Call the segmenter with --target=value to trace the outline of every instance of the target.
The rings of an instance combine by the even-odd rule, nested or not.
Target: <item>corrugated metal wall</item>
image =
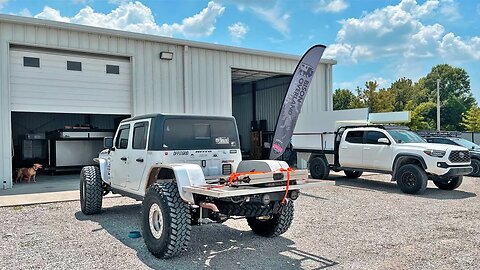
[[[241,94],[233,96],[232,112],[233,116],[235,116],[238,128],[241,141],[241,150],[250,150],[250,128],[251,122],[253,118],[253,106],[251,90],[252,84],[250,83],[239,85],[233,85],[233,93],[241,93]]]
[[[296,66],[298,60],[252,53],[236,52],[221,48],[205,48],[157,42],[151,39],[143,40],[134,35],[121,34],[117,32],[72,25],[68,27],[64,24],[19,18],[18,24],[9,19],[0,22],[0,124],[4,127],[10,126],[10,96],[8,70],[9,43],[14,44],[83,52],[131,57],[132,73],[132,115],[156,112],[191,113],[225,115],[232,115],[232,93],[231,68],[269,71],[282,74],[291,74]],[[307,111],[320,111],[332,109],[326,89],[331,91],[331,64],[321,64],[315,75],[303,109]],[[0,180],[7,179],[10,183],[11,163],[11,129],[3,127],[0,131]],[[174,52],[173,60],[161,60],[158,55],[162,51]]]

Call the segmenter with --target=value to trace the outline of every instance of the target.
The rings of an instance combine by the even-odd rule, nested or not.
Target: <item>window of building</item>
[[[67,70],[76,71],[82,71],[82,64],[81,62],[71,61],[67,61]]]
[[[148,122],[139,122],[141,123],[137,123],[134,125],[133,138],[133,144],[132,148],[135,149],[145,149],[146,147],[147,142]]]
[[[109,74],[119,74],[119,66],[117,65],[106,65],[106,73]]]
[[[23,57],[23,65],[27,67],[40,67],[40,60],[39,58],[31,57]]]
[[[364,131],[349,131],[346,136],[346,138],[345,140],[350,143],[354,143],[361,144],[363,141]]]

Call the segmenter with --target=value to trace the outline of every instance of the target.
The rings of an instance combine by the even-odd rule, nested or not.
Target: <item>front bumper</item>
[[[460,167],[454,167],[449,169],[446,174],[442,175],[442,176],[446,177],[450,177],[457,176],[466,175],[470,174],[473,170],[474,169],[470,166],[464,166]]]

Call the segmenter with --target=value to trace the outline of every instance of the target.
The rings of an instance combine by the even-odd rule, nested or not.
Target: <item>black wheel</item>
[[[363,173],[363,171],[359,171],[345,170],[344,172],[347,177],[350,178],[359,178]]]
[[[327,163],[325,159],[321,157],[314,157],[310,162],[310,168],[309,166],[311,176],[316,179],[324,179],[328,178],[329,172],[330,170]]]
[[[471,159],[471,165],[473,169],[473,171],[469,174],[467,175],[470,176],[476,177],[480,176],[480,160],[476,159]]]
[[[441,181],[435,180],[433,181],[436,186],[440,189],[445,190],[453,190],[459,187],[461,184],[463,180],[463,176],[458,176],[450,178],[446,181]]]
[[[186,250],[190,239],[191,227],[191,216],[189,206],[181,199],[176,182],[171,183],[155,184],[150,187],[147,192],[144,200],[142,204],[142,229],[144,240],[149,251],[157,258],[169,258],[177,255]]]
[[[255,217],[251,217],[247,218],[248,224],[254,233],[261,236],[266,237],[275,237],[280,235],[286,232],[289,228],[293,220],[294,212],[294,208],[293,201],[288,200],[286,204],[282,206],[278,213],[270,216],[271,217],[266,219]]]
[[[80,196],[81,210],[85,215],[97,214],[101,212],[102,202],[104,192],[101,178],[100,169],[95,166],[87,166],[82,168],[80,175]]]
[[[426,190],[428,178],[427,175],[423,169],[417,165],[413,164],[408,164],[401,166],[396,175],[397,184],[404,193],[411,194],[422,194]]]

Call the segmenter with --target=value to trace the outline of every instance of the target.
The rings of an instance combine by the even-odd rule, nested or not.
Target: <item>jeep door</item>
[[[132,122],[133,128],[132,140],[130,154],[129,156],[131,159],[129,163],[128,168],[129,173],[127,181],[127,189],[134,190],[139,190],[140,184],[144,178],[144,175],[147,162],[147,145],[149,133],[150,119],[143,119],[135,122]]]
[[[387,171],[391,171],[393,160],[393,149],[391,146],[391,141],[385,133],[378,131],[367,131],[366,136],[365,143],[363,147],[363,167],[371,169]],[[382,138],[389,140],[390,144],[381,143],[377,141]]]
[[[364,131],[358,130],[349,130],[347,129],[344,133],[344,138],[341,142],[339,148],[339,162],[342,167],[357,168],[362,168],[363,158],[363,143]]]
[[[125,187],[127,182],[128,176],[128,166],[130,162],[129,151],[130,138],[130,134],[131,124],[122,124],[118,129],[117,133],[115,137],[114,147],[111,153],[111,180],[112,186],[116,186]]]

